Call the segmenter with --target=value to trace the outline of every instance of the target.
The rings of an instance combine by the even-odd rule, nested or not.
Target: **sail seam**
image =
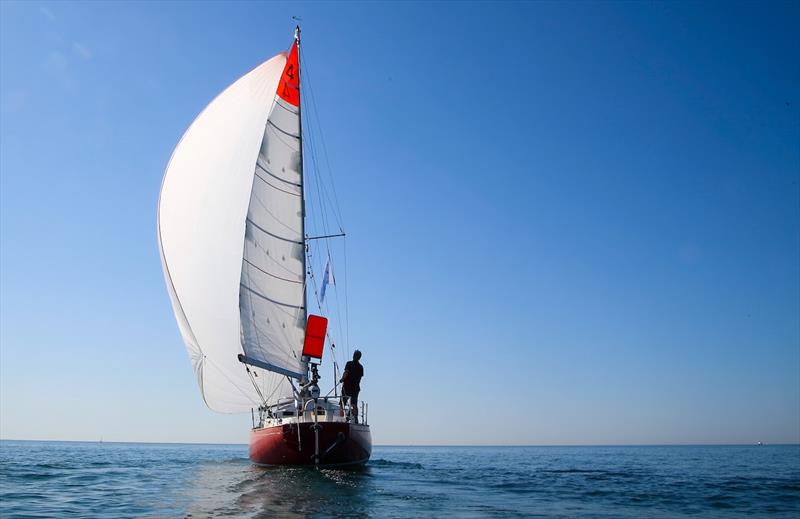
[[[278,132],[273,132],[274,137],[277,141],[294,151],[299,151],[299,145],[297,150],[295,150],[296,141],[295,144],[285,140],[285,137],[281,135],[280,131]],[[300,138],[293,138],[299,143]],[[269,129],[269,125],[267,125],[266,129]],[[282,132],[285,133],[287,132]]]
[[[273,213],[269,210],[267,206],[258,194],[254,190],[252,194],[251,203],[252,208],[252,200],[255,199],[266,213],[272,217],[275,221],[288,231],[293,234],[301,234],[300,232],[294,229],[289,225],[284,222],[280,219]]]
[[[288,310],[282,307],[278,304],[275,308],[275,310],[279,311],[290,319],[297,320],[298,317]],[[252,307],[252,294],[254,291],[248,289],[248,298],[251,302],[250,304]],[[281,334],[282,332],[285,338],[289,339],[285,334],[285,330],[281,329]],[[301,307],[294,307],[294,312],[303,308]],[[249,325],[256,326],[252,320]],[[241,300],[241,289],[240,291],[240,302]],[[250,281],[249,275],[247,280]]]
[[[261,169],[269,175],[281,181],[296,187],[302,187],[302,185],[298,183],[292,182],[288,180],[282,178],[276,175],[267,169],[262,165],[258,162],[256,162],[256,166]]]
[[[245,262],[259,271],[267,275],[280,280],[292,283],[298,284],[302,284],[302,281],[293,280],[284,278],[268,272],[252,262],[246,258],[242,258]]]
[[[277,96],[275,100],[276,101],[273,107],[273,112],[275,106],[279,107],[290,114],[296,116],[298,116],[300,112],[299,107],[295,107],[292,105],[288,105],[284,100]]]
[[[272,233],[266,230],[261,227],[248,217],[246,221],[264,233],[277,239],[291,243],[302,245],[304,243],[301,241],[297,241],[280,236]]]
[[[282,189],[272,184],[256,172],[255,173],[255,177],[259,179],[267,185],[272,188],[278,191],[295,196],[301,196],[301,194],[300,193],[296,193]]]
[[[240,282],[240,287],[245,289],[257,296],[265,300],[281,306],[298,309],[302,309],[304,307],[301,305],[299,306],[280,302],[272,299],[264,295],[250,287]]]
[[[268,119],[267,124],[275,129],[280,132],[288,136],[299,140],[300,136],[298,135],[293,134],[277,126],[275,123]]]

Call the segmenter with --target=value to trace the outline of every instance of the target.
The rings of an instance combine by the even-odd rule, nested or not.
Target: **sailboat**
[[[335,385],[327,395],[321,395],[319,372],[328,331],[328,318],[308,313],[308,282],[313,273],[308,261],[310,240],[333,238],[306,235],[306,197],[303,153],[304,135],[301,116],[300,30],[297,26],[291,48],[262,63],[227,87],[197,116],[175,147],[165,171],[158,202],[158,240],[164,274],[173,310],[205,403],[212,410],[224,413],[250,413],[252,420],[249,454],[253,463],[267,465],[348,466],[364,464],[370,457],[372,443],[365,402],[358,411],[349,398],[338,395]]]

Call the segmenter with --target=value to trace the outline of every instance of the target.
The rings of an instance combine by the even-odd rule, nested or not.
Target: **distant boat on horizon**
[[[181,138],[167,165],[158,201],[158,240],[164,274],[174,313],[193,366],[204,401],[211,410],[226,413],[252,413],[249,455],[255,464],[336,466],[361,465],[368,461],[373,445],[364,402],[359,414],[349,400],[338,395],[336,383],[326,396],[321,396],[318,372],[328,331],[326,317],[308,314],[308,282],[314,281],[309,242],[344,236],[344,232],[311,237],[306,234],[306,198],[301,111],[300,30],[297,26],[291,49],[267,60],[226,88],[200,113]],[[314,285],[318,306],[323,309],[325,275],[321,300]]]

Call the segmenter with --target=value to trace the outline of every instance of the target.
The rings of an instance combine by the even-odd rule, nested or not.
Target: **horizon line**
[[[783,442],[765,443],[761,442],[745,443],[634,443],[624,444],[620,443],[594,444],[374,444],[373,447],[431,447],[448,448],[471,447],[496,447],[509,448],[532,447],[663,447],[720,446],[800,446],[800,441],[796,442]],[[48,443],[91,443],[161,445],[206,445],[229,446],[249,446],[246,443],[198,442],[140,441],[100,440],[62,440],[40,439],[0,438],[0,441],[8,441]]]

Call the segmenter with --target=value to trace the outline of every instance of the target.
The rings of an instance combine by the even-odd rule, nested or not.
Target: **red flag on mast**
[[[328,320],[327,318],[315,315],[308,315],[303,351],[303,356],[313,357],[318,359],[322,358]]]

